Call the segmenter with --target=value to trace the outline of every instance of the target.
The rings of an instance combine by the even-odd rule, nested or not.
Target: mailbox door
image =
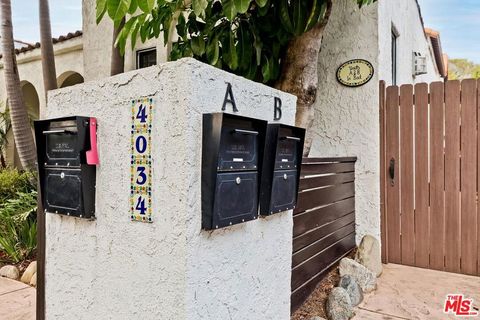
[[[45,169],[45,184],[44,188],[45,192],[45,209],[49,212],[81,217],[83,210],[82,187],[82,173],[80,169]]]
[[[297,170],[291,170],[287,171],[275,171],[273,176],[271,197],[270,206],[270,214],[293,209],[296,205],[297,191]]]
[[[222,173],[217,175],[216,185],[212,228],[218,228],[255,219],[257,218],[258,214],[257,208],[258,204],[258,181],[256,172],[237,172],[235,173]]]
[[[278,134],[278,140],[276,152],[275,165],[275,170],[285,170],[294,169],[297,167],[298,163],[297,159],[298,155],[298,150],[301,138],[295,136],[293,130],[289,128],[281,127]]]
[[[224,171],[251,170],[256,170],[258,162],[258,131],[242,129],[231,126],[226,126],[222,128],[221,135],[221,140],[218,161],[218,171]]]
[[[80,157],[81,145],[85,139],[85,137],[80,137],[79,134],[77,124],[77,120],[59,120],[57,121],[52,121],[49,125],[47,129],[42,131],[43,139],[45,139],[46,153],[45,161],[46,165],[57,166],[79,166],[81,161]],[[82,127],[82,135],[85,133]]]

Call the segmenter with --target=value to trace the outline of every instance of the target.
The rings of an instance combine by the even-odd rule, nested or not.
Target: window
[[[397,83],[397,44],[398,34],[394,28],[392,26],[391,39],[391,59],[392,63],[391,68],[392,68],[391,72],[392,76],[392,85],[396,85]]]
[[[137,51],[137,69],[139,69],[149,67],[157,64],[157,55],[156,48],[151,48],[149,49],[148,49]]]

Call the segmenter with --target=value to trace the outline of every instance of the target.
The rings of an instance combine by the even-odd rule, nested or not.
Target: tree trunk
[[[112,52],[111,59],[111,76],[112,76],[123,73],[124,71],[124,57],[121,53],[119,48],[115,46],[115,43],[118,36],[125,23],[125,18],[123,18],[117,28],[114,27],[113,30]]]
[[[49,90],[57,89],[58,86],[56,76],[56,72],[54,52],[52,39],[50,18],[49,9],[49,5],[48,0],[39,0],[39,11],[40,31],[41,49],[42,63],[43,75],[45,94],[46,95]]]
[[[26,107],[24,101],[19,78],[14,47],[12,22],[11,5],[10,0],[0,0],[1,28],[0,32],[1,40],[1,47],[3,56],[4,72],[8,101],[9,99],[10,114],[14,137],[21,163],[24,169],[31,170],[35,169],[36,154],[34,141]]]
[[[281,76],[276,85],[276,88],[297,96],[296,126],[305,128],[307,132],[303,154],[306,158],[309,154],[312,143],[312,136],[311,129],[314,119],[314,107],[318,86],[318,77],[317,62],[323,37],[323,33],[331,13],[332,5],[332,0],[328,0],[327,7],[324,19],[312,29],[300,36],[293,39],[289,44],[284,58],[282,62],[283,66]]]

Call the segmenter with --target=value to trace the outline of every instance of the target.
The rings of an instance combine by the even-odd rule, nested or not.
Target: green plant
[[[29,172],[22,172],[16,169],[12,168],[8,168],[0,170],[0,207],[9,199],[16,198],[19,192],[29,192],[35,189],[35,187],[31,182],[33,179],[33,174]]]
[[[267,83],[277,80],[280,75],[283,56],[290,41],[312,29],[324,19],[327,7],[328,0],[189,0],[97,0],[97,23],[107,13],[117,27],[125,16],[129,16],[118,36],[116,43],[124,53],[129,37],[133,48],[139,35],[143,43],[148,39],[157,38],[163,31],[164,42],[170,50],[170,58],[174,60],[184,57],[191,57],[245,77]],[[376,0],[355,0],[360,6],[374,2]],[[172,38],[174,28],[179,36],[174,42]]]
[[[17,263],[31,256],[36,248],[37,223],[36,219],[37,199],[37,193],[34,189],[29,192],[18,192],[16,198],[7,200],[6,202],[0,205],[0,249],[8,259],[15,263]]]

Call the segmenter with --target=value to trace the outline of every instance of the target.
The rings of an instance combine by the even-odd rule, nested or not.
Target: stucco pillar
[[[281,123],[294,124],[296,97],[211,67],[191,59],[182,60],[50,92],[47,113],[48,118],[76,115],[97,117],[98,123],[98,140],[100,163],[97,169],[96,202],[96,220],[89,221],[47,213],[46,218],[46,319],[209,319],[263,319],[290,319],[290,296],[292,236],[292,211],[286,212],[213,231],[201,230],[202,113],[221,112],[228,83],[231,83],[239,115],[258,118],[273,122],[275,96],[283,99]],[[132,222],[130,214],[132,101],[144,98],[152,101],[152,223]],[[226,112],[233,112],[228,103]]]

